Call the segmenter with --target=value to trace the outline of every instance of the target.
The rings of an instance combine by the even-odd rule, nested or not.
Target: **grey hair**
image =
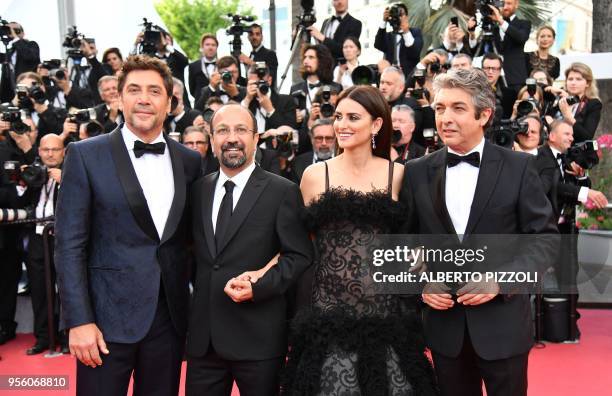
[[[397,105],[393,106],[392,111],[401,111],[408,112],[414,123],[415,120],[414,115],[414,111],[410,106],[403,104],[399,104],[401,105]]]
[[[549,126],[549,134],[556,131],[558,127],[559,127],[564,124],[567,125],[573,129],[573,125],[569,123],[566,119],[556,119],[552,121]]]
[[[432,51],[432,52],[438,54],[438,55],[446,57],[448,60],[449,56],[449,53],[443,49],[441,48],[437,48],[433,50]]]
[[[469,62],[471,66],[472,63],[472,58],[470,55],[463,53],[459,53],[453,57],[453,61],[455,59],[467,59]],[[451,62],[452,64],[452,59]]]
[[[108,81],[114,80],[115,81],[118,83],[118,79],[116,76],[107,75],[103,76],[98,80],[97,86],[99,94],[103,93],[101,88],[102,84]]]
[[[405,76],[403,72],[398,68],[395,66],[388,66],[388,67],[384,69],[382,74],[393,73],[395,73],[399,75],[400,81],[403,84],[407,83],[406,82]]]
[[[173,82],[174,86],[178,86],[180,90],[180,97],[182,97],[184,93],[184,86],[183,82],[179,79],[175,77],[173,77]]]
[[[473,68],[469,70],[451,70],[446,73],[439,74],[433,81],[434,92],[437,94],[440,89],[451,89],[455,88],[463,90],[471,96],[476,112],[476,119],[479,119],[484,109],[491,109],[491,114],[485,128],[491,125],[494,118],[495,108],[495,95],[488,81],[485,73],[481,69]]]

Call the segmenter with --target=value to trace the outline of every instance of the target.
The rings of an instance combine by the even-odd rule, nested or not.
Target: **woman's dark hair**
[[[342,46],[348,40],[352,41],[361,53],[361,45],[358,38],[357,38],[353,36],[347,36],[342,43]]]
[[[337,100],[337,107],[341,101],[348,98],[358,103],[364,107],[373,120],[380,117],[382,120],[382,126],[375,138],[376,148],[372,150],[374,155],[388,160],[390,159],[391,139],[393,131],[390,108],[387,102],[377,88],[367,85],[356,85],[342,91]]]
[[[108,56],[113,53],[116,54],[119,59],[123,61],[123,58],[121,53],[119,49],[115,47],[111,47],[111,48],[106,49],[103,54],[102,61],[104,63],[108,63]]]
[[[309,50],[313,50],[316,52],[317,60],[317,69],[316,74],[319,78],[322,83],[329,83],[333,81],[333,73],[334,61],[332,57],[331,53],[328,48],[324,45],[320,44],[308,44],[303,47],[302,52],[302,61],[305,53]],[[300,72],[304,80],[306,80],[307,76],[304,69],[302,64],[300,68]]]

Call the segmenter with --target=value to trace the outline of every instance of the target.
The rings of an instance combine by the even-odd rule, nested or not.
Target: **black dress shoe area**
[[[8,331],[0,330],[0,345],[2,345],[11,340],[16,338],[16,334],[15,331]]]
[[[33,346],[34,347],[29,348],[26,352],[27,355],[34,355],[39,354],[43,352],[49,348],[48,344],[40,344],[38,343]]]
[[[61,348],[61,353],[64,354],[70,354],[70,350],[68,346],[66,345],[62,345]]]

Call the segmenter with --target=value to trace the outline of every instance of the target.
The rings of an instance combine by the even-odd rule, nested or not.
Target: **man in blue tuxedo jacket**
[[[56,242],[55,259],[62,310],[60,324],[62,328],[69,330],[69,345],[72,355],[77,357],[77,395],[125,395],[133,372],[135,395],[177,395],[187,319],[189,269],[186,245],[188,216],[187,203],[190,185],[201,174],[199,154],[169,139],[162,131],[163,123],[170,108],[173,83],[171,71],[162,61],[145,56],[135,56],[128,59],[119,78],[119,86],[125,123],[110,133],[70,145],[63,171],[63,180],[56,213]]]

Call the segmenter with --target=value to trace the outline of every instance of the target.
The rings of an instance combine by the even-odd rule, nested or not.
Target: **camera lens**
[[[230,84],[232,81],[232,76],[231,72],[227,71],[225,71],[224,73],[223,71],[221,78],[222,76],[222,81],[227,84]]]

